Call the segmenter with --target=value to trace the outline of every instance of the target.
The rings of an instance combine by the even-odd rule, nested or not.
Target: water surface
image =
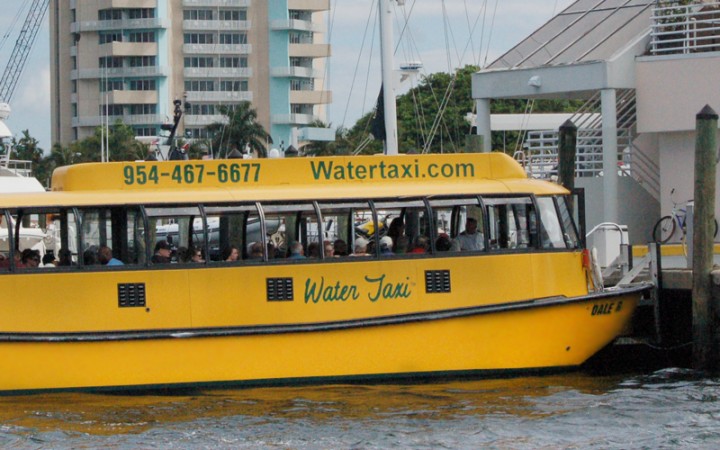
[[[715,449],[720,448],[720,378],[703,378],[690,371],[669,368],[647,375],[592,376],[584,373],[510,379],[449,381],[419,384],[343,385],[162,392],[135,394],[51,394],[0,398],[0,448],[35,449],[240,449],[249,448],[272,449],[536,449]]]

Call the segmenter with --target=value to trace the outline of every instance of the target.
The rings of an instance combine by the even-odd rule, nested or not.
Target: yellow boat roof
[[[174,203],[206,203],[248,201],[361,198],[499,193],[566,194],[567,190],[555,184],[528,178],[523,168],[510,157],[502,153],[417,155],[232,160],[94,163],[81,164],[57,168],[53,175],[52,192],[1,196],[0,207],[10,207]]]

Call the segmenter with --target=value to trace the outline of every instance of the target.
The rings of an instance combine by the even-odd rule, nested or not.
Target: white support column
[[[603,187],[604,221],[609,222],[618,223],[619,219],[618,210],[618,156],[617,133],[616,89],[602,89],[601,94],[602,130],[603,158]]]
[[[476,99],[476,109],[477,113],[476,120],[477,135],[483,136],[483,152],[492,152],[491,143],[491,124],[490,103],[490,99]]]
[[[380,42],[381,46],[382,77],[384,93],[384,112],[386,133],[385,150],[385,155],[398,155],[397,119],[396,114],[396,103],[394,83],[393,78],[394,62],[393,18],[391,4],[391,0],[379,0],[379,11],[381,34]]]

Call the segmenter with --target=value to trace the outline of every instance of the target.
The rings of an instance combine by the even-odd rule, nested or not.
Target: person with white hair
[[[293,241],[290,245],[290,255],[287,259],[305,259],[304,253],[304,249],[301,243],[297,241]]]
[[[395,255],[395,254],[392,250],[393,245],[393,241],[391,237],[389,236],[385,236],[380,239],[380,255],[384,256],[389,255]]]
[[[367,252],[368,241],[361,237],[356,239],[355,240],[355,249],[354,253],[350,255],[354,257],[359,256],[369,256]]]

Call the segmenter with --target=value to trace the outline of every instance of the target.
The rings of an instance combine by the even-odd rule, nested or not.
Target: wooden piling
[[[712,285],[711,274],[713,262],[714,214],[718,115],[710,106],[706,105],[696,116],[696,137],[694,174],[695,178],[694,191],[693,244],[693,273],[692,302],[693,324],[693,367],[697,370],[712,370],[717,368],[717,347],[713,338],[715,329],[714,310],[712,302]]]
[[[577,128],[572,121],[569,119],[560,126],[558,136],[558,183],[570,191],[574,190],[576,152],[577,140]]]

